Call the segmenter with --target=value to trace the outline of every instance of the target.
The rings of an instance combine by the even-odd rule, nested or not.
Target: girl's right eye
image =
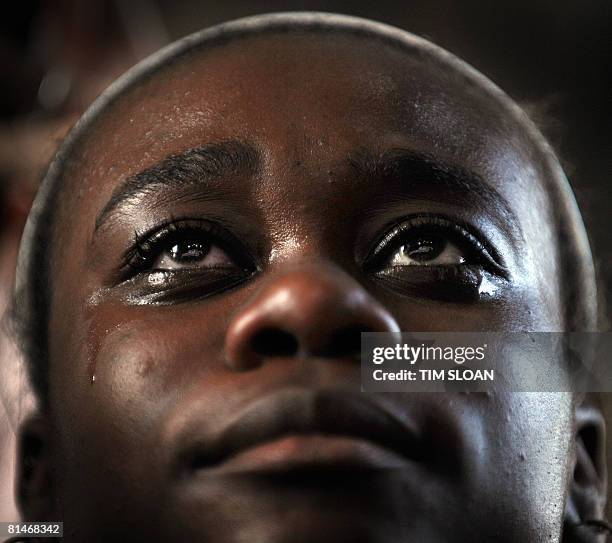
[[[188,269],[212,267],[232,267],[234,263],[230,256],[220,247],[209,240],[194,237],[172,242],[164,247],[161,252],[156,258],[152,265],[154,270],[169,270]]]
[[[197,300],[216,294],[240,284],[256,272],[257,266],[244,245],[225,229],[210,221],[199,219],[181,219],[171,221],[142,234],[136,234],[133,244],[124,255],[119,281],[123,299],[131,305],[162,304],[166,305]]]

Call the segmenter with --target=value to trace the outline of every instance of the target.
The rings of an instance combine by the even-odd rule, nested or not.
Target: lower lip
[[[293,435],[252,447],[232,456],[216,467],[205,471],[210,474],[213,472],[226,474],[243,473],[285,473],[303,471],[336,471],[356,469],[382,470],[406,468],[407,460],[395,453],[370,442],[353,438],[313,435],[314,436]]]

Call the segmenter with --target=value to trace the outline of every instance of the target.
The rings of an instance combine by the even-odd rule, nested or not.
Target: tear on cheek
[[[500,289],[499,285],[495,284],[493,281],[488,278],[487,274],[482,274],[480,282],[478,288],[478,293],[479,297],[496,297]]]
[[[139,313],[140,318],[108,326],[95,325],[92,329],[90,372],[89,376],[91,385],[95,392],[110,391],[114,394],[135,396],[145,394],[154,401],[166,395],[178,393],[197,382],[208,379],[211,373],[223,372],[225,367],[222,360],[223,333],[215,333],[208,327],[203,326],[201,313],[184,311],[177,314],[166,312],[159,314],[158,310],[150,310],[148,314]]]
[[[102,330],[96,353],[92,353],[90,377],[92,386],[98,389],[109,390],[115,395],[131,395],[154,384],[156,374],[163,356],[163,344],[147,329],[137,321],[133,321]]]

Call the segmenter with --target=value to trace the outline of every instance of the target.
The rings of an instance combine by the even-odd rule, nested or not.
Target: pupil
[[[410,258],[417,261],[426,261],[433,260],[441,254],[446,244],[442,238],[434,237],[429,238],[420,238],[404,245],[403,250],[406,255]]]
[[[169,252],[172,259],[176,261],[196,261],[202,259],[206,252],[206,250],[203,243],[195,241],[190,242],[184,242],[178,243],[172,246]]]

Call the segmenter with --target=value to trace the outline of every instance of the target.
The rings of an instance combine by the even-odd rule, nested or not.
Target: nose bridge
[[[235,316],[229,326],[226,338],[226,357],[229,363],[238,370],[263,364],[266,359],[277,356],[355,357],[360,351],[360,332],[398,332],[399,327],[391,314],[365,290],[361,284],[333,263],[319,262],[289,268],[271,278]]]

